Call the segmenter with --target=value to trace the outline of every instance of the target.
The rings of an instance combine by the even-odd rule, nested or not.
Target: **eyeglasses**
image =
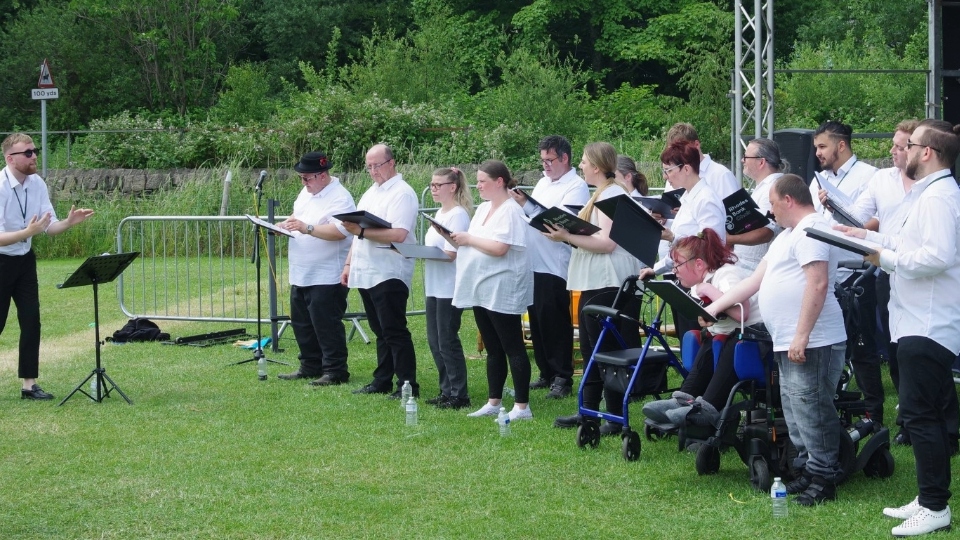
[[[744,161],[748,160],[749,159],[764,159],[763,157],[759,156],[743,156],[741,160]]]
[[[662,173],[664,177],[668,176],[669,172],[675,169],[682,167],[682,165],[674,165],[674,166],[663,168]]]
[[[553,165],[552,164],[555,160],[559,159],[558,157],[554,157],[554,158],[541,159],[540,161],[543,166]]]
[[[430,183],[429,186],[431,190],[437,190],[441,188],[442,186],[454,184],[454,182],[447,182],[445,183]]]
[[[392,161],[392,157],[391,159],[388,159],[381,163],[373,165],[368,165],[365,167],[367,171],[372,171],[377,170],[384,165]]]
[[[929,145],[914,143],[908,139],[907,146],[906,144],[906,148],[908,151],[911,147],[916,146],[924,148],[928,148],[938,153],[941,153],[941,150],[936,148]]]
[[[678,263],[677,264],[675,260],[674,269],[674,271],[678,270],[679,268],[688,263],[697,259],[693,258],[688,258],[688,259],[682,262]]]
[[[31,158],[35,155],[39,155],[41,149],[37,148],[33,148],[20,152],[12,152],[7,155],[15,155],[22,154],[27,158]]]

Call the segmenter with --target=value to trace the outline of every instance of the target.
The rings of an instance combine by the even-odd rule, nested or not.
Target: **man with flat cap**
[[[290,313],[292,326],[299,349],[300,368],[293,372],[278,377],[285,380],[312,379],[311,385],[318,386],[339,385],[349,380],[346,337],[342,319],[347,306],[348,288],[341,284],[340,275],[352,244],[352,236],[333,215],[355,211],[355,205],[351,195],[329,171],[332,165],[328,157],[322,152],[311,152],[304,155],[294,167],[304,187],[294,203],[292,215],[278,226],[295,233],[289,244]]]

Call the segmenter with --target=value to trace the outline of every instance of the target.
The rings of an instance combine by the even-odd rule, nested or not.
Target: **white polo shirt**
[[[331,217],[336,214],[351,212],[356,209],[351,194],[342,186],[338,178],[332,177],[330,183],[315,195],[310,194],[306,188],[302,189],[294,203],[292,216],[307,224],[315,226],[333,224],[347,237],[339,241],[331,241],[296,232],[289,242],[289,278],[291,284],[300,287],[339,284],[341,274],[353,237],[344,229],[339,221]]]
[[[525,232],[527,236],[526,246],[532,272],[552,274],[566,280],[568,273],[568,268],[572,247],[562,242],[555,242],[543,236],[541,232],[527,224]],[[576,170],[572,169],[555,182],[548,177],[541,178],[531,194],[533,198],[548,208],[555,206],[569,212],[565,205],[585,205],[590,197],[589,189],[585,181],[577,175]],[[523,208],[527,217],[534,217],[545,209],[537,206],[528,201]]]
[[[27,175],[22,186],[8,167],[4,167],[0,181],[0,232],[14,232],[24,230],[34,216],[42,216],[47,213],[51,213],[51,224],[58,221],[49,197],[48,189],[42,178],[37,174]],[[24,255],[30,251],[32,244],[32,237],[23,241],[0,247],[0,254],[15,256]]]
[[[408,259],[392,249],[381,249],[386,245],[366,238],[362,239],[355,238],[353,244],[349,277],[349,286],[353,288],[368,289],[390,279],[400,279],[411,289],[414,266],[414,259]],[[357,210],[365,210],[391,223],[392,227],[406,230],[408,233],[402,243],[416,243],[414,229],[419,205],[415,191],[403,180],[402,175],[398,174],[380,185],[374,183],[364,194],[357,205]]]
[[[765,257],[767,265],[759,290],[759,305],[765,324],[773,339],[773,349],[778,352],[787,351],[796,333],[807,280],[802,266],[815,261],[828,261],[828,284],[822,310],[812,330],[807,347],[814,348],[837,344],[847,340],[841,309],[834,293],[838,257],[838,249],[807,236],[803,229],[810,227],[830,227],[829,222],[821,215],[815,212],[805,216],[793,229],[785,229],[772,243]]]
[[[734,252],[738,258],[737,265],[751,271],[757,267],[769,248],[772,239],[768,242],[756,245],[744,245],[738,244],[734,246]],[[781,173],[776,173],[768,176],[755,186],[750,196],[758,206],[761,213],[766,214],[772,210],[769,195],[770,189],[778,178],[784,175]],[[772,219],[766,227],[776,235],[782,230]]]
[[[853,217],[864,223],[875,216],[879,221],[879,232],[882,234],[897,235],[909,210],[909,205],[903,204],[906,196],[900,170],[896,166],[878,170],[864,188],[850,209]]]

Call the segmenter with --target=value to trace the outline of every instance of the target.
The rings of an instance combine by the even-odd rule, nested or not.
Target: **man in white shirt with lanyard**
[[[902,507],[884,509],[884,515],[906,521],[891,530],[894,536],[913,536],[951,528],[951,514],[948,504],[951,493],[950,441],[944,409],[951,393],[956,394],[951,367],[960,350],[960,232],[960,190],[950,170],[960,153],[960,127],[941,120],[928,119],[921,122],[907,141],[906,175],[917,181],[905,197],[915,200],[903,220],[897,237],[846,227],[848,234],[880,243],[884,247],[865,259],[891,273],[891,334],[898,345],[897,352],[900,368],[900,413],[910,436],[914,452],[919,496]]]
[[[419,398],[419,387],[416,377],[416,355],[406,318],[406,309],[412,283],[414,260],[408,259],[393,249],[381,249],[393,243],[416,243],[414,229],[419,206],[416,194],[397,172],[392,150],[386,144],[377,144],[368,151],[365,158],[366,169],[375,183],[364,193],[357,205],[357,210],[365,210],[390,223],[392,228],[362,228],[357,223],[343,222],[342,226],[355,237],[341,275],[341,283],[359,290],[371,329],[376,336],[377,363],[372,382],[353,392],[359,394],[389,394],[393,386],[393,376],[397,376],[396,389],[389,397],[400,400],[403,381],[409,381],[413,389],[413,395]]]
[[[311,379],[314,386],[338,385],[349,381],[346,335],[342,319],[347,307],[348,288],[341,284],[340,278],[353,237],[333,215],[350,212],[356,209],[352,196],[329,171],[333,164],[323,152],[309,152],[293,167],[304,186],[294,203],[292,215],[278,226],[299,233],[289,240],[289,265],[291,325],[300,351],[300,367],[292,373],[282,374],[278,378],[289,380]]]
[[[750,196],[756,202],[760,212],[766,215],[772,210],[769,197],[770,188],[777,179],[782,176],[787,165],[781,157],[779,146],[775,141],[765,138],[751,140],[746,149],[742,159],[744,175],[757,182]],[[775,235],[781,230],[772,218],[770,223],[765,227],[745,232],[739,235],[727,234],[726,239],[727,245],[732,247],[738,258],[736,265],[754,271],[766,253]]]
[[[570,296],[566,282],[572,247],[564,243],[551,241],[533,227],[527,227],[527,252],[534,275],[534,301],[528,311],[535,360],[540,372],[540,377],[531,384],[532,389],[550,387],[547,398],[558,399],[571,395],[573,380],[573,330],[570,312]],[[558,135],[543,137],[538,146],[544,175],[534,188],[531,197],[546,208],[535,205],[519,190],[511,191],[511,195],[522,206],[527,217],[531,218],[554,206],[569,211],[565,205],[585,205],[590,196],[588,185],[571,166],[571,147],[566,138]]]
[[[39,151],[30,136],[17,132],[7,137],[1,145],[6,164],[0,180],[0,333],[5,326],[11,299],[16,306],[20,326],[18,375],[22,380],[21,399],[49,400],[54,398],[35,383],[38,376],[41,333],[39,293],[36,259],[32,246],[32,237],[43,232],[51,236],[59,234],[93,216],[93,210],[71,207],[66,220],[59,221],[55,214],[46,184],[37,173],[37,159]]]

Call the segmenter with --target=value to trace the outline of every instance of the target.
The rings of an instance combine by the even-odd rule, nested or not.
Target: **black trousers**
[[[339,284],[300,287],[291,285],[290,300],[291,324],[300,352],[299,359],[302,373],[318,376],[325,374],[338,379],[348,379],[347,358],[348,354],[345,330],[342,319],[347,307],[348,288]]]
[[[400,389],[404,381],[409,381],[413,389],[415,395],[419,395],[419,385],[416,379],[416,357],[413,342],[406,322],[406,309],[409,291],[404,282],[398,279],[390,279],[367,289],[358,289],[363,303],[370,327],[376,336],[377,366],[374,371],[372,384],[382,390],[391,389],[394,374],[397,378],[396,389]]]
[[[0,255],[0,335],[6,326],[11,299],[17,308],[17,316],[20,329],[18,378],[33,379],[38,377],[41,328],[38,279],[35,253],[31,250],[27,254],[19,256]]]
[[[581,353],[585,361],[590,359],[599,340],[602,329],[600,322],[593,316],[584,314],[583,309],[588,305],[613,306],[619,286],[600,289],[582,291],[577,308],[579,316],[579,341]],[[622,404],[624,394],[604,388],[599,369],[591,369],[586,375],[583,390],[583,399],[584,407],[593,410],[598,410],[602,396],[606,393],[606,404],[608,412],[619,416],[623,415]],[[639,331],[639,325],[622,320],[614,321],[618,331],[623,338],[627,348],[636,348],[642,346]],[[619,307],[623,313],[638,319],[640,310],[640,300],[631,294]],[[609,333],[604,335],[598,351],[605,352],[623,349],[613,334]]]
[[[956,356],[943,346],[927,337],[917,336],[907,336],[899,339],[897,353],[901,362],[900,379],[900,411],[909,434],[915,457],[920,505],[934,511],[945,509],[951,494],[950,444],[945,410],[952,397],[955,409],[957,400],[951,368]]]
[[[480,307],[473,307],[474,318],[487,351],[487,363],[488,399],[502,399],[503,390],[507,375],[509,361],[509,370],[512,375],[515,392],[515,403],[528,403],[531,368],[524,343],[521,316],[496,312]]]
[[[704,330],[701,334],[701,346],[695,359],[692,368],[682,384],[680,390],[695,397],[701,396],[719,411],[723,409],[731,391],[738,381],[734,366],[734,354],[737,340],[735,335],[728,336],[721,349],[720,354],[715,367],[712,349],[712,336]]]
[[[533,304],[529,309],[531,336],[535,361],[540,372],[540,376],[550,382],[558,376],[572,384],[573,370],[573,330],[570,312],[570,294],[566,287],[566,281],[558,276],[546,273],[534,273],[534,297]]]
[[[857,299],[855,308],[841,300],[846,332],[848,337],[846,353],[853,367],[858,388],[862,392],[866,409],[873,421],[884,423],[884,404],[885,396],[881,377],[880,360],[876,339],[877,334],[876,313],[878,301],[876,291],[876,276],[870,274],[862,276],[859,285],[862,289],[862,293]],[[862,274],[855,273],[843,283],[841,287],[850,287]]]

